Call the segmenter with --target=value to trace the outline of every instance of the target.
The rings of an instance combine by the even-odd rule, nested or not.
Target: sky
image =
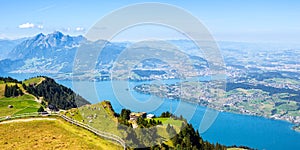
[[[200,20],[210,32],[216,40],[221,41],[266,42],[273,42],[296,43],[300,41],[300,1],[284,0],[279,1],[275,0],[207,0],[205,1],[201,0],[187,1],[179,0],[175,1],[157,0],[152,2],[157,2],[169,4],[179,7],[187,11]],[[118,1],[112,0],[108,1],[94,0],[77,1],[71,0],[46,0],[40,1],[28,0],[24,1],[16,0],[0,0],[0,21],[0,39],[13,39],[33,36],[39,33],[47,34],[56,31],[60,31],[65,34],[76,35],[83,35],[97,22],[104,16],[117,9],[133,4],[147,2],[151,1],[131,0],[127,0]],[[144,35],[153,38],[164,35],[165,38],[172,38],[177,37],[178,33],[162,27],[147,26],[149,27],[139,27],[130,29],[119,35],[119,40],[133,40],[143,38],[139,33],[143,31]]]

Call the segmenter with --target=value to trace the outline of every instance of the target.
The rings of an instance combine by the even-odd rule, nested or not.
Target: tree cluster
[[[163,118],[169,118],[173,115],[168,111],[164,112],[163,112],[160,117]]]
[[[172,127],[169,123],[166,128],[166,132],[168,133],[169,137],[172,137],[176,135],[177,133],[173,126]]]
[[[217,143],[215,144],[213,144],[203,140],[200,136],[199,132],[195,130],[191,124],[186,124],[188,125],[184,126],[180,132],[172,138],[173,145],[175,146],[175,149],[182,150],[180,149],[193,150],[225,150],[226,148],[226,146],[221,145]]]
[[[21,82],[17,80],[10,77],[0,77],[0,81],[4,81],[4,83],[21,83]]]
[[[122,108],[121,113],[118,118],[118,122],[121,124],[126,125],[126,126],[131,127],[131,124],[127,121],[130,119],[130,115],[131,111],[128,109],[123,109]]]
[[[154,149],[154,147],[160,147],[162,146],[157,146],[157,140],[159,140],[160,139],[158,134],[157,133],[157,128],[146,128],[148,129],[142,128],[137,128],[135,129],[131,128],[127,128],[125,137],[126,141],[126,145],[127,145],[130,147],[137,147],[145,149]]]
[[[83,98],[72,91],[71,89],[56,83],[54,80],[49,78],[45,77],[46,79],[41,83],[37,85],[30,85],[26,86],[24,83],[23,86],[30,94],[32,94],[37,97],[44,97],[44,100],[48,102],[48,107],[50,106],[54,109],[62,109],[67,110],[67,109],[79,107],[86,104],[89,104],[89,102]]]
[[[141,117],[140,116],[137,120],[137,123],[139,127],[144,128],[149,128],[157,125],[161,125],[162,123],[162,122],[158,120],[159,121],[157,121],[153,119],[149,119],[149,121]]]
[[[164,112],[161,112],[163,113],[159,116],[162,118],[171,118],[175,120],[180,120],[186,122],[187,122],[185,118],[181,115],[179,117],[173,114],[168,111]]]
[[[16,85],[18,84],[16,84],[12,86],[8,86],[6,83],[5,87],[4,96],[7,97],[13,97],[22,96],[23,94],[22,90]]]
[[[127,109],[122,109],[121,111],[120,118],[125,120],[129,120],[130,118],[130,116],[131,110]]]

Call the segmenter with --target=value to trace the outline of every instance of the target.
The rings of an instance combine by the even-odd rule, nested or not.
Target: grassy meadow
[[[94,134],[84,129],[71,124],[57,118],[57,120],[38,120],[26,122],[17,122],[4,124],[0,124],[0,146],[2,150],[11,149],[66,149],[78,150],[81,149],[110,149],[114,150],[118,149],[122,149],[122,147],[111,142],[107,140],[102,139]]]
[[[2,81],[0,81],[0,117],[5,116],[9,116],[17,114],[35,112],[39,111],[38,110],[41,106],[41,104],[34,100],[37,99],[32,95],[26,92],[22,86],[21,84],[17,83],[17,87],[18,86],[21,89],[24,94],[24,95],[16,97],[8,97],[10,98],[4,97],[5,87],[6,84],[9,86],[14,85],[16,84],[16,83],[5,83]],[[45,78],[40,77],[38,78],[32,78],[24,81],[23,83],[28,84],[36,83],[37,84],[41,83],[44,79]],[[13,108],[8,108],[9,104],[13,106]]]
[[[33,96],[25,94],[25,95],[17,97],[11,98],[6,98],[4,97],[0,98],[0,116],[8,116],[16,114],[34,112],[38,112],[36,111],[40,108],[41,104],[35,101]],[[13,108],[8,108],[9,104],[13,106]]]
[[[101,103],[90,105],[83,106],[79,108],[75,108],[67,111],[66,116],[70,117],[78,121],[88,124],[93,127],[101,131],[109,132],[110,133],[115,134],[122,137],[124,134],[123,132],[117,129],[117,124],[118,126],[117,120],[118,119],[113,116],[113,112],[109,109],[107,104],[105,102],[101,102]]]

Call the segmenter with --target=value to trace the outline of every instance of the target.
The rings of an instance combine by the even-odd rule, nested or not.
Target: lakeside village
[[[214,86],[208,82],[204,82],[200,84],[190,83],[186,82],[179,84],[162,85],[152,84],[142,84],[135,87],[134,86],[134,90],[140,93],[154,95],[162,98],[166,98],[176,100],[180,99],[187,102],[196,103],[200,105],[208,107],[219,111],[223,111],[256,116],[260,116],[272,119],[279,120],[284,120],[292,123],[296,125],[300,125],[300,111],[298,110],[299,104],[295,101],[282,99],[290,94],[282,93],[276,93],[271,95],[267,92],[260,89],[248,89],[238,88],[230,90],[231,91],[224,92],[224,96],[217,98],[215,93],[218,91]]]

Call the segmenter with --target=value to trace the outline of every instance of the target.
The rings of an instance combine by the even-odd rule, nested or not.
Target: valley
[[[298,59],[294,57],[300,54],[298,49],[278,48],[276,52],[270,52],[269,47],[246,43],[243,49],[239,49],[237,43],[225,42],[220,42],[221,52],[224,56],[225,69],[220,72],[212,72],[209,68],[209,62],[192,42],[187,40],[170,40],[156,48],[152,47],[151,43],[143,43],[136,47],[129,42],[87,41],[83,36],[69,36],[57,31],[46,35],[40,33],[34,37],[24,39],[13,48],[7,56],[0,61],[0,71],[4,74],[45,74],[61,81],[80,81],[95,82],[118,81],[141,82],[141,84],[131,88],[127,88],[128,91],[134,90],[142,94],[154,95],[163,98],[171,99],[172,101],[183,100],[220,111],[264,117],[279,120],[284,120],[298,125],[300,121],[299,114],[299,92],[300,88]],[[79,107],[84,112],[83,106],[90,103],[82,97],[75,94],[68,89],[56,84],[54,80],[42,76],[16,83],[12,82],[6,85],[16,86],[24,95],[12,97],[6,97],[0,94],[2,115],[11,116],[28,112],[35,112],[45,110],[49,111],[66,110]],[[84,42],[91,53],[95,53],[101,44],[106,43],[105,47],[97,58],[87,56],[83,58],[94,60],[93,64],[74,64],[74,59],[79,56],[76,52]],[[164,81],[173,80],[182,80],[172,84],[142,84],[142,82],[150,82],[160,80]],[[225,77],[222,84],[214,82],[214,74],[222,73]],[[102,130],[101,126],[115,127],[110,121],[105,124],[99,123],[98,127]],[[0,82],[0,92],[4,92],[6,83]],[[168,44],[179,46],[180,51],[173,50]],[[148,58],[153,54],[161,54],[159,58]],[[137,56],[138,52],[145,54],[142,58]],[[112,128],[112,133],[122,135]],[[133,46],[130,52],[125,48]],[[207,78],[198,82],[198,78]],[[97,126],[92,120],[91,124]],[[79,65],[86,65],[86,68]],[[53,86],[52,91],[49,85]],[[19,100],[23,102],[18,104]]]
[[[202,0],[180,1],[163,0],[147,1],[143,0],[135,1],[62,1],[52,0],[30,1],[1,1],[0,10],[2,14],[0,28],[0,150],[57,150],[171,150],[300,150],[300,19],[300,1],[263,1],[259,0],[243,1]]]

